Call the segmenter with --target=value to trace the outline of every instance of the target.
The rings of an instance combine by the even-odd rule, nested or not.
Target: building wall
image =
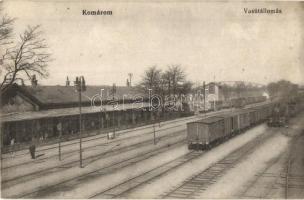
[[[12,97],[8,100],[8,103],[2,106],[1,112],[4,113],[19,112],[32,111],[36,110],[36,107],[32,104],[27,101],[19,95],[17,94],[16,96]]]
[[[61,133],[63,137],[69,138],[68,137],[79,133],[79,115],[63,116],[62,116],[21,121],[6,122],[2,124],[3,140],[3,144],[7,146],[13,137],[17,143],[29,143],[34,137],[34,140],[53,138],[57,138]],[[113,131],[115,127],[117,129],[127,128],[151,123],[155,123],[161,120],[166,120],[192,114],[187,112],[180,112],[176,111],[170,112],[150,112],[149,109],[131,109],[127,110],[119,110],[113,111],[82,114],[82,128],[84,136],[87,132],[99,130],[104,130]],[[58,127],[62,127],[60,132]]]

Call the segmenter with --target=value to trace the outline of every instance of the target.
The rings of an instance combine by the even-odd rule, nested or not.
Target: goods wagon
[[[272,103],[268,104],[268,105],[263,107],[263,108],[265,111],[263,118],[264,117],[263,119],[264,121],[268,119],[271,115],[274,104]]]
[[[238,98],[236,99],[231,99],[231,100],[233,107],[238,108],[242,108],[246,105],[246,101],[245,98]]]
[[[267,117],[267,106],[259,106],[255,108],[252,109],[256,110],[257,114],[257,122],[255,123],[260,123],[264,121]]]
[[[247,109],[247,110],[249,114],[249,122],[250,126],[253,126],[257,124],[259,120],[259,109]]]
[[[250,121],[249,114],[248,110],[239,110],[241,111],[237,111],[236,113],[238,117],[239,131],[241,131],[247,129],[250,125]]]
[[[230,113],[228,114],[223,114],[219,115],[219,117],[223,117],[224,121],[225,129],[225,134],[226,138],[228,138],[238,133],[240,129],[238,117],[238,115],[234,113]]]
[[[268,126],[270,122],[281,121],[281,112],[285,114],[286,108],[282,103],[274,102],[261,105],[250,108],[237,110],[230,113],[221,114],[211,117],[193,122],[187,123],[187,130],[188,148],[197,150],[208,149],[214,145],[227,139],[251,127],[268,120]],[[295,108],[291,108],[296,112],[300,109]],[[291,106],[297,106],[296,104]]]
[[[187,134],[188,148],[191,149],[196,149],[196,150],[209,148],[212,144],[216,143],[220,140],[225,137],[225,122],[223,117],[211,117],[209,118],[203,119],[193,122],[187,123]]]
[[[257,123],[259,123],[263,122],[269,117],[270,113],[269,105],[263,105],[265,106],[260,106],[254,109],[258,110],[257,111],[257,119],[258,117],[257,121],[258,119]]]

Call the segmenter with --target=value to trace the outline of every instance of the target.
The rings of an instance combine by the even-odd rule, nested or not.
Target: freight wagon
[[[187,123],[187,132],[188,148],[197,150],[202,149],[211,148],[209,147],[220,140],[220,139],[225,137],[225,133],[224,118],[220,117],[209,117],[211,118],[202,119],[198,121]]]
[[[250,126],[250,121],[249,114],[248,110],[239,110],[241,111],[237,111],[236,113],[238,117],[239,131],[240,132],[246,129]]]
[[[265,105],[261,105],[250,108],[238,110],[233,112],[203,119],[193,122],[187,123],[187,130],[188,148],[197,150],[208,149],[214,145],[219,143],[249,128],[265,121],[273,119],[273,114],[277,109],[278,102],[270,103]],[[298,112],[302,109],[298,108],[292,108],[294,113]]]
[[[267,119],[267,111],[266,106],[259,106],[254,108],[248,109],[244,109],[234,112],[220,115],[203,119],[193,122],[187,123],[187,131],[188,149],[192,149],[199,150],[208,149],[217,144],[228,139],[233,136],[249,128],[250,127],[262,122]]]
[[[188,148],[197,150],[208,149],[213,146],[234,136],[250,126],[249,119],[249,113],[245,111],[240,111],[232,113],[221,114],[217,116],[199,120],[195,122],[191,122],[187,124],[187,130]]]

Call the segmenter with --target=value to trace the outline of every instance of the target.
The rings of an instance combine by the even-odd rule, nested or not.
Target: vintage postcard
[[[1,144],[1,198],[8,199],[187,199],[285,199],[304,198],[304,2],[254,1],[155,0],[151,1],[141,0],[112,1],[94,0],[0,0],[0,122]]]

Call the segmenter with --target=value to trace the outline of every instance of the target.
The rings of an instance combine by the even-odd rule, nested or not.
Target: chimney
[[[36,75],[34,75],[36,74],[32,75],[31,82],[32,87],[36,87],[38,82],[37,78],[36,80]]]
[[[66,82],[66,86],[70,86],[70,82],[68,77],[67,75]]]

